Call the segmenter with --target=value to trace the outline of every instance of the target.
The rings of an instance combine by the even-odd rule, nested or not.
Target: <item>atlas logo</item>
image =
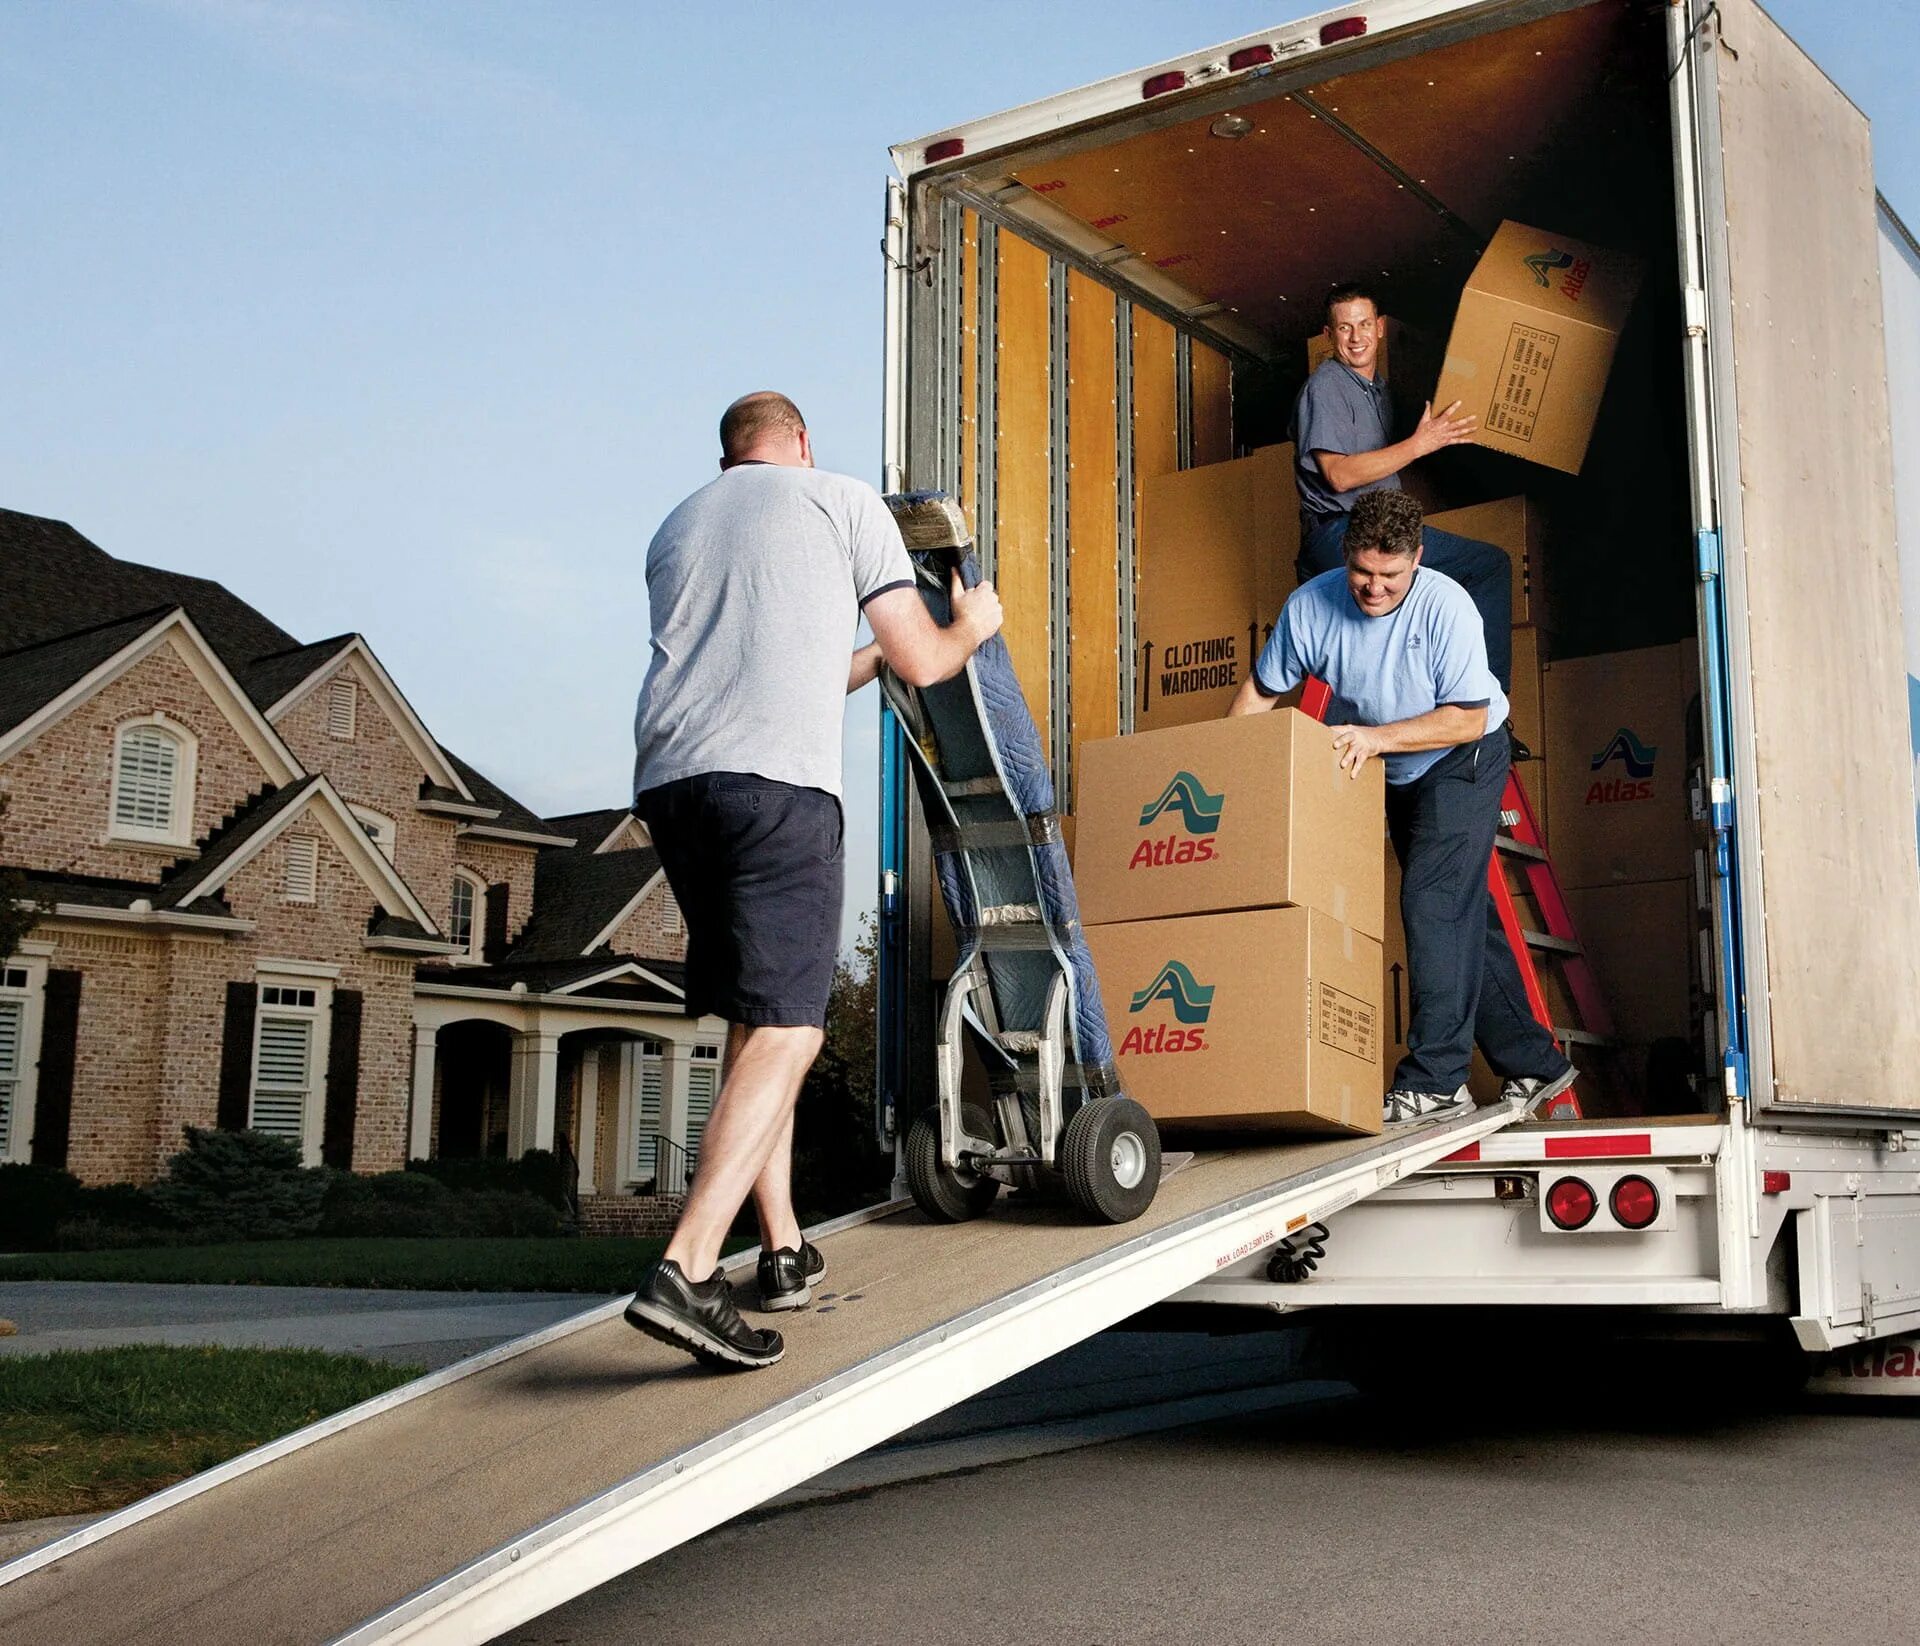
[[[1119,1046],[1122,1055],[1145,1055],[1206,1050],[1201,1030],[1197,1027],[1209,1018],[1216,986],[1200,984],[1188,967],[1176,960],[1167,961],[1151,983],[1131,997],[1129,1012],[1136,1015],[1161,1002],[1168,1004],[1177,1023],[1185,1028],[1166,1024],[1132,1026]]]
[[[1643,744],[1627,727],[1618,728],[1604,747],[1591,758],[1590,770],[1597,774],[1617,760],[1624,769],[1626,777],[1597,778],[1590,786],[1585,803],[1589,805],[1647,800],[1652,798],[1657,747]]]
[[[1571,253],[1553,248],[1525,257],[1524,262],[1541,288],[1550,288],[1553,284],[1552,275],[1555,271],[1567,270],[1566,277],[1558,283],[1561,294],[1571,301],[1577,302],[1591,271],[1591,259],[1575,259]]]
[[[1208,861],[1217,855],[1215,841],[1210,838],[1218,829],[1223,812],[1225,797],[1211,794],[1193,774],[1184,770],[1177,772],[1157,798],[1141,809],[1140,826],[1148,829],[1169,812],[1176,813],[1183,825],[1187,839],[1174,832],[1161,839],[1144,839],[1136,846],[1129,863],[1129,870]]]

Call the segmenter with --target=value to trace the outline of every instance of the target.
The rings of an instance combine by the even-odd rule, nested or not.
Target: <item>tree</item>
[[[893,1157],[879,1145],[875,1132],[877,1020],[877,928],[873,915],[864,917],[851,956],[844,956],[836,968],[828,1005],[825,1045],[802,1087],[795,1119],[795,1198],[804,1223],[833,1216],[874,1202],[885,1193],[892,1179]]]
[[[24,875],[18,869],[0,869],[0,960],[12,956],[22,940],[46,911],[30,898]],[[0,822],[4,821],[9,802],[9,795],[0,792]],[[0,831],[0,842],[4,842],[4,833]]]

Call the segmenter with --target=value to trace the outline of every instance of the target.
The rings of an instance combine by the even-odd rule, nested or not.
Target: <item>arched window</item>
[[[397,830],[394,820],[369,808],[351,804],[349,808],[363,830],[390,863],[394,860]]]
[[[115,734],[109,837],[123,840],[183,846],[191,845],[193,800],[197,742],[189,731],[161,714],[124,723]]]
[[[484,932],[485,886],[479,879],[462,870],[455,870],[452,883],[448,939],[466,948],[468,959],[480,959]]]

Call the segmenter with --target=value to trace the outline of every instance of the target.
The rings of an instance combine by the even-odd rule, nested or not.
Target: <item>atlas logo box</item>
[[[1689,704],[1697,692],[1697,661],[1691,643],[1554,661],[1545,672],[1548,744],[1554,752],[1547,771],[1554,860],[1563,887],[1571,890],[1684,879],[1692,873],[1693,840],[1687,796]]]
[[[1205,913],[1296,905],[1319,909],[1377,940],[1384,932],[1380,844],[1384,836],[1384,771],[1379,761],[1369,761],[1356,780],[1339,771],[1330,729],[1289,708],[1260,715],[1211,721],[1081,745],[1077,781],[1075,875],[1084,923],[1089,926]]]
[[[1433,401],[1437,409],[1459,399],[1463,411],[1481,419],[1475,443],[1569,473],[1580,472],[1621,332],[1642,279],[1643,265],[1631,256],[1509,221],[1501,224],[1463,290]]]
[[[1123,1082],[1164,1126],[1347,1134],[1374,1134],[1381,1124],[1381,944],[1317,909],[1290,907],[1101,926],[1088,931]]]

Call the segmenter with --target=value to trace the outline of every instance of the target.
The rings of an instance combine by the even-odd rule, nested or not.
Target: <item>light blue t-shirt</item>
[[[1307,580],[1290,596],[1253,670],[1256,687],[1271,697],[1290,691],[1309,674],[1327,682],[1333,693],[1326,718],[1329,725],[1382,725],[1417,717],[1441,705],[1486,706],[1488,734],[1506,722],[1508,703],[1488,665],[1482,620],[1468,593],[1453,580],[1424,566],[1416,569],[1407,597],[1389,614],[1369,618],[1353,601],[1343,566]],[[1398,786],[1418,779],[1449,751],[1443,750],[1385,755],[1387,781]]]

